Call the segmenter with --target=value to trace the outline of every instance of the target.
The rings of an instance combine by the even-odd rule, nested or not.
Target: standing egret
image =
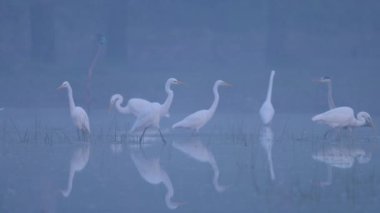
[[[360,112],[358,113],[356,118],[355,118],[353,109],[350,107],[337,107],[320,114],[316,115],[312,117],[312,121],[319,123],[325,124],[333,128],[348,128],[353,127],[366,126],[373,127],[373,122],[371,116],[366,112]]]
[[[273,69],[271,72],[268,89],[267,91],[267,95],[265,100],[261,107],[259,112],[262,122],[266,125],[270,123],[275,113],[275,111],[274,109],[271,101],[273,84],[273,80],[275,73],[275,72]]]
[[[210,108],[206,109],[200,110],[189,115],[182,120],[176,123],[171,127],[173,128],[177,128],[177,127],[193,129],[194,131],[198,132],[200,128],[202,128],[213,116],[215,112],[219,102],[219,95],[218,90],[219,86],[231,86],[231,85],[221,80],[217,80],[214,84],[213,88],[214,100]]]
[[[332,80],[331,78],[327,76],[324,76],[319,79],[315,81],[321,83],[326,83],[328,88],[328,95],[327,93],[328,103],[329,109],[332,109],[336,107],[333,97],[332,92]]]
[[[110,109],[113,105],[120,113],[127,114],[132,114],[137,117],[147,108],[149,108],[150,102],[144,99],[139,98],[135,98],[129,99],[129,100],[126,106],[122,107],[121,105],[123,101],[123,96],[119,94],[115,94],[111,97],[110,102]],[[164,103],[160,105],[160,116],[162,117],[164,116],[169,117],[169,110],[173,100],[174,94],[173,90],[171,89],[171,85],[177,85],[182,84],[182,82],[174,78],[169,78],[166,82],[165,86],[165,90],[167,94],[167,97]]]
[[[78,106],[76,106],[74,100],[73,96],[73,92],[69,82],[65,81],[64,81],[60,87],[57,88],[59,89],[66,88],[68,92],[69,106],[70,114],[75,126],[81,131],[83,135],[87,135],[90,134],[90,127],[89,120],[88,116],[86,112],[82,107]]]
[[[160,134],[161,138],[164,143],[166,143],[166,141],[163,136],[159,125],[161,116],[160,115],[161,105],[158,103],[152,103],[148,105],[147,105],[136,119],[131,129],[130,128],[130,133],[132,133],[138,131],[143,131],[139,139],[139,143],[141,143],[145,133],[148,128],[154,128],[158,130]]]

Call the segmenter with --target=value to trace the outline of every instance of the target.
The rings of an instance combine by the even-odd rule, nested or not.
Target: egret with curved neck
[[[366,126],[373,127],[373,122],[371,116],[366,112],[359,112],[355,118],[353,108],[349,107],[337,107],[322,113],[321,113],[312,117],[312,121],[319,123],[325,124],[333,128],[352,127]]]
[[[119,94],[113,94],[115,95],[111,96],[110,103],[110,108],[114,106],[117,110],[119,112],[125,114],[132,114],[137,117],[142,114],[143,111],[150,107],[151,102],[144,99],[138,98],[133,98],[129,99],[127,105],[125,106],[121,106],[121,105],[123,101],[123,96]],[[171,89],[171,85],[177,85],[182,84],[182,82],[174,78],[170,78],[166,81],[165,86],[165,90],[167,94],[167,98],[163,104],[160,104],[160,115],[161,117],[165,116],[168,117],[170,116],[169,111],[170,108],[173,100],[174,94],[173,90]]]
[[[267,94],[266,98],[263,104],[260,109],[259,113],[262,121],[265,125],[269,124],[272,120],[275,113],[275,111],[274,109],[271,101],[272,97],[273,79],[274,79],[275,72],[273,69],[271,72]]]
[[[88,116],[86,112],[82,107],[78,106],[76,106],[74,101],[72,88],[69,82],[66,81],[62,83],[62,84],[58,89],[66,88],[68,92],[69,106],[70,114],[74,124],[83,134],[88,135],[90,132],[90,127],[89,120]]]
[[[217,80],[214,84],[213,88],[214,100],[210,108],[201,110],[198,111],[189,115],[182,120],[176,123],[171,127],[174,128],[187,128],[192,129],[197,132],[212,118],[217,108],[219,101],[219,94],[218,90],[219,86],[231,86],[231,85],[221,80]]]

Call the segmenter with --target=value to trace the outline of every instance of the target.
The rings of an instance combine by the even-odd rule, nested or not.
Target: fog
[[[65,92],[55,90],[65,79],[71,83],[77,104],[86,107],[86,93],[89,69],[93,62],[93,74],[90,84],[92,101],[90,105],[91,109],[107,109],[111,94],[120,93],[126,98],[139,97],[162,103],[165,98],[164,83],[170,76],[186,82],[181,86],[176,86],[172,112],[184,113],[210,105],[212,101],[212,83],[219,78],[231,83],[234,87],[221,89],[220,112],[237,113],[256,113],[265,97],[270,71],[276,70],[273,94],[273,103],[277,113],[317,113],[327,109],[326,86],[311,81],[322,76],[330,76],[333,80],[334,99],[338,106],[352,106],[356,111],[363,110],[379,115],[380,103],[375,91],[380,89],[378,72],[380,64],[380,3],[374,0],[364,1],[351,0],[342,1],[260,0],[239,0],[235,1],[221,0],[154,0],[114,0],[70,1],[48,0],[6,0],[0,2],[0,20],[2,28],[0,32],[0,105],[5,107],[36,108],[67,107],[67,98]],[[104,44],[99,44],[99,38],[104,39]]]

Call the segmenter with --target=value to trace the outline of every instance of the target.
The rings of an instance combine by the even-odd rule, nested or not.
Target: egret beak
[[[181,85],[186,84],[182,81],[177,80],[177,85]]]
[[[322,82],[321,79],[312,79],[312,82],[317,83],[321,83]]]
[[[233,85],[229,83],[226,83],[226,81],[223,85],[228,87],[232,87]]]
[[[57,86],[57,90],[59,90],[63,88],[63,85],[62,85],[58,87]]]

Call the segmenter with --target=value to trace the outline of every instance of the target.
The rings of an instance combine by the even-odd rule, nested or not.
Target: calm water
[[[125,134],[133,121],[132,117],[104,111],[91,111],[90,116],[93,134],[90,143],[80,142],[68,114],[68,110],[43,109],[37,110],[6,110],[1,113],[0,130],[0,212],[170,212],[354,212],[376,212],[380,206],[380,179],[379,156],[380,142],[374,131],[365,128],[355,129],[352,135],[344,134],[338,138],[331,134],[327,139],[322,138],[327,127],[311,123],[310,119],[311,115],[277,114],[271,127],[261,127],[258,116],[251,114],[244,115],[218,114],[197,136],[182,130],[168,131],[171,124],[180,119],[184,115],[173,115],[168,119],[162,120],[161,124],[167,143],[163,143],[156,132],[148,133],[141,147],[137,143],[135,138]]]

